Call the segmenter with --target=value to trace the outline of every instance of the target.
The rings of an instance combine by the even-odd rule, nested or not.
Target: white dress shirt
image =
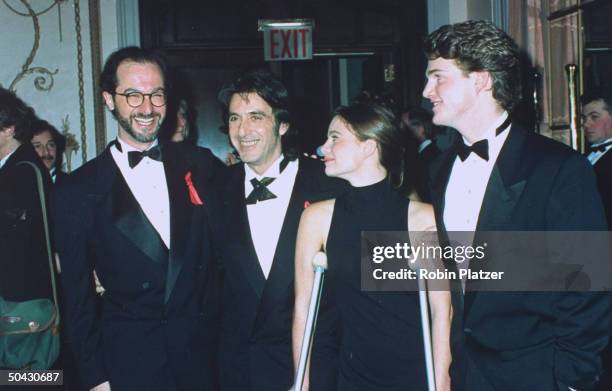
[[[111,154],[120,171],[127,183],[129,188],[142,209],[146,217],[151,223],[168,249],[170,248],[170,212],[168,191],[165,172],[163,163],[149,158],[145,156],[134,168],[130,168],[127,155],[129,151],[137,151],[137,149],[118,139],[123,151],[119,151],[116,146],[111,147]],[[149,149],[157,145],[156,140]]]
[[[475,231],[486,189],[492,171],[500,151],[511,129],[507,129],[497,136],[495,131],[506,119],[508,115],[505,111],[481,138],[488,140],[489,150],[489,161],[485,160],[473,152],[463,162],[458,156],[454,162],[446,190],[443,217],[446,231],[464,231],[471,232]],[[465,145],[471,145],[464,137]]]
[[[293,189],[299,165],[298,160],[290,161],[280,174],[280,163],[283,158],[282,154],[268,169],[263,175],[259,175],[246,164],[244,165],[245,173],[245,196],[249,195],[253,189],[250,180],[254,178],[261,180],[264,176],[276,179],[266,187],[278,198],[261,201],[254,204],[247,204],[247,211],[251,235],[260,266],[266,279],[269,275],[276,250],[277,244],[283,224]]]
[[[593,165],[611,149],[612,149],[612,144],[606,146],[604,151],[595,151],[590,153],[587,157],[587,158],[591,163]],[[596,147],[598,146],[606,143],[612,141],[612,138],[610,138],[598,143],[592,144],[592,147]]]
[[[433,143],[434,142],[430,139],[425,139],[419,144],[418,149],[418,153],[420,153],[424,151],[429,145]]]
[[[56,167],[51,167],[53,168],[49,169],[49,173],[52,181],[54,184],[56,181]]]
[[[506,129],[500,134],[496,136],[497,128],[502,125],[509,115],[505,111],[484,134],[480,140],[484,139],[488,140],[488,151],[489,157],[488,161],[483,159],[475,153],[470,153],[464,162],[457,156],[454,162],[446,190],[443,217],[444,224],[451,241],[466,246],[472,245],[484,197],[490,176],[500,151],[511,129]],[[469,269],[469,259],[457,265],[459,269]],[[466,280],[462,277],[461,282],[464,292]],[[472,234],[461,234],[453,235],[453,232],[468,232]],[[463,142],[469,146],[473,145],[463,138]]]

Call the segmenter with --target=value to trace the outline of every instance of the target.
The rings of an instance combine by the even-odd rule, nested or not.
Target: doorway
[[[224,161],[232,149],[224,129],[223,110],[217,99],[217,94],[224,84],[229,82],[242,70],[253,68],[262,68],[270,70],[280,78],[290,92],[292,127],[298,130],[298,146],[300,151],[311,154],[324,142],[332,110],[340,105],[346,105],[363,90],[382,91],[385,87],[383,57],[372,52],[352,54],[348,56],[340,54],[317,56],[308,61],[295,61],[276,63],[254,62],[245,66],[239,66],[223,63],[217,65],[209,63],[200,63],[192,57],[179,55],[170,56],[171,64],[184,79],[181,84],[190,90],[180,92],[190,97],[194,114],[193,120],[197,134],[197,144],[212,150],[217,157]],[[262,54],[258,53],[259,58],[263,58]]]

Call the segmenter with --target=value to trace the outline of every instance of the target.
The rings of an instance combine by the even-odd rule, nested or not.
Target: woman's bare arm
[[[332,216],[334,200],[329,200],[310,205],[302,214],[297,234],[295,260],[295,300],[292,333],[294,368],[297,369],[309,305],[310,297],[314,279],[314,272],[312,262],[313,258],[317,252],[324,251]],[[307,367],[303,389],[308,391],[308,365]]]
[[[434,290],[428,290],[428,296],[431,314],[431,331],[436,390],[440,391],[450,391],[450,382],[449,369],[451,361],[450,340],[450,328],[452,316],[452,309],[449,286],[443,281],[436,281]],[[416,246],[420,241],[419,237],[426,236],[428,245],[438,245],[437,239],[433,244],[435,235],[422,235],[423,232],[436,232],[436,227],[434,213],[431,205],[419,202],[412,201],[409,206],[408,219],[411,242]],[[421,267],[444,267],[440,264],[434,264],[432,260],[425,260],[426,263],[421,262]]]

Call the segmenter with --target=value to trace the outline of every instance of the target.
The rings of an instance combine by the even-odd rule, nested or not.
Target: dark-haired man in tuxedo
[[[583,124],[586,138],[589,143],[589,149],[586,156],[593,166],[596,174],[598,187],[604,206],[609,227],[612,227],[612,152],[609,152],[612,148],[612,95],[596,94],[581,97],[583,105],[582,110]]]
[[[118,137],[103,153],[74,172],[57,186],[55,201],[55,218],[66,305],[65,317],[82,380],[87,388],[94,390],[131,391],[175,391],[216,390],[216,351],[218,314],[215,293],[217,289],[215,268],[211,259],[207,214],[212,207],[210,193],[214,191],[213,182],[224,166],[208,151],[176,143],[158,144],[158,132],[166,114],[167,90],[164,61],[153,52],[131,46],[114,52],[107,60],[101,75],[100,85],[105,103],[118,122]],[[101,302],[97,300],[92,277],[94,268],[105,290]]]
[[[35,119],[34,110],[12,92],[0,87],[0,296],[9,301],[23,301],[39,298],[52,298],[51,278],[40,197],[35,171],[27,162],[36,165],[43,176],[43,195],[47,198],[52,184],[46,168],[30,143],[32,135],[31,126]]]
[[[62,170],[63,156],[66,144],[66,137],[59,132],[56,128],[46,121],[42,120],[36,120],[32,125],[33,136],[31,142],[34,148],[47,168],[54,184],[67,174]]]
[[[230,167],[225,191],[219,194],[225,205],[218,212],[218,220],[226,223],[222,229],[214,229],[219,242],[223,269],[223,315],[220,350],[221,390],[252,391],[287,391],[293,383],[292,338],[291,330],[294,301],[294,261],[295,243],[300,216],[309,203],[334,196],[334,190],[342,185],[325,177],[322,162],[307,158],[298,159],[290,144],[291,133],[288,91],[280,81],[267,71],[250,71],[242,74],[225,86],[219,94],[219,99],[225,108],[229,139],[243,162]],[[311,379],[313,390],[335,390],[336,360],[337,349],[333,333],[333,312],[328,302],[324,300],[313,353],[317,358],[312,360]]]
[[[457,231],[479,232],[488,231],[604,231],[606,224],[592,169],[587,160],[566,146],[525,129],[511,121],[511,112],[520,98],[521,89],[518,48],[510,37],[490,23],[483,21],[469,21],[441,27],[429,35],[425,42],[425,51],[428,58],[427,83],[422,94],[433,103],[434,124],[454,127],[462,136],[454,147],[442,153],[432,164],[432,193],[438,228],[444,232]],[[601,370],[600,355],[608,340],[612,313],[610,297],[602,293],[584,292],[489,292],[471,290],[469,285],[453,294],[454,316],[451,340],[453,355],[451,374],[453,390],[485,391],[502,390],[581,390],[593,387]]]

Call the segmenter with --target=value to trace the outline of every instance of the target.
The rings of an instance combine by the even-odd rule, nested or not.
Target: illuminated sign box
[[[291,19],[287,20],[259,20],[258,30],[262,32],[264,37],[264,58],[267,61],[311,60],[313,55],[312,42],[312,34],[314,27],[314,21],[311,19]]]

